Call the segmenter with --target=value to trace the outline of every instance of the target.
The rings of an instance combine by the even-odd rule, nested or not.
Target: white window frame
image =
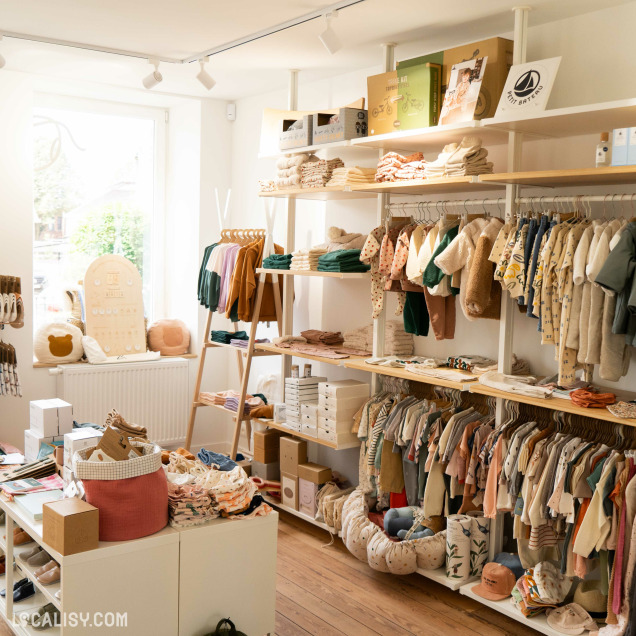
[[[153,321],[163,317],[165,306],[165,279],[164,258],[166,211],[167,127],[168,109],[115,102],[102,100],[40,92],[35,92],[34,108],[55,108],[73,111],[120,116],[127,116],[154,120],[155,140],[153,210],[151,234],[152,255],[151,260],[152,281],[151,306],[146,308],[146,312]]]

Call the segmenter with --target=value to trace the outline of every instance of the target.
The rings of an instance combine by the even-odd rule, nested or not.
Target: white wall
[[[538,59],[562,55],[563,59],[550,102],[550,108],[634,97],[634,84],[628,80],[636,51],[632,28],[636,20],[636,1],[629,4],[530,29],[527,59]],[[232,222],[235,227],[264,227],[263,201],[257,198],[257,179],[274,177],[274,159],[257,159],[261,112],[265,108],[286,108],[287,96],[285,90],[238,100],[233,135],[232,183],[236,196]],[[369,283],[298,280],[296,284],[294,332],[305,328],[344,329],[370,322]],[[366,233],[375,226],[376,200],[358,200],[349,202],[297,202],[296,247],[312,246],[323,241],[327,226],[336,225],[351,231]],[[497,353],[499,322],[485,320],[469,323],[457,308],[456,338],[451,341],[436,342],[432,335],[416,338],[416,353],[439,355],[479,353],[495,357]],[[366,95],[366,76],[382,71],[379,65],[319,82],[305,83],[300,72],[299,109],[316,109],[340,106]],[[593,166],[596,135],[554,143],[533,141],[524,149],[524,169]],[[547,374],[556,371],[552,347],[540,347],[535,321],[519,314],[515,319],[515,348],[518,354],[530,360],[536,373]],[[357,476],[357,464],[350,451],[337,453],[321,447],[317,458],[343,471],[354,480]],[[369,374],[348,372],[330,365],[314,363],[314,372],[335,379],[346,377],[369,378]],[[257,361],[252,377],[255,382],[259,374],[279,371],[278,361],[266,357]],[[275,238],[280,244],[285,236],[285,201],[278,199]],[[341,150],[341,156],[347,164],[373,165],[376,157],[367,153],[346,154]],[[505,171],[504,147],[490,148],[496,171]],[[629,376],[615,386],[633,387],[636,378],[636,365],[633,361]],[[390,297],[388,318],[393,318],[394,298]],[[502,190],[477,196],[503,196]],[[424,44],[420,53],[429,52]],[[511,37],[510,33],[492,34]],[[458,42],[464,41],[458,31]]]

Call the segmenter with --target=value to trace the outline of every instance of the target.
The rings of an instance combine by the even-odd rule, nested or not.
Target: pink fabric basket
[[[86,449],[75,454],[74,461],[76,476],[82,480],[86,495],[86,501],[99,509],[99,539],[103,541],[117,541],[132,540],[153,534],[164,528],[168,523],[168,494],[167,479],[160,460],[160,449],[152,445],[134,444],[143,447],[144,455],[137,459],[128,460],[124,462],[101,463],[95,466],[95,462],[88,462],[83,458],[95,449]]]

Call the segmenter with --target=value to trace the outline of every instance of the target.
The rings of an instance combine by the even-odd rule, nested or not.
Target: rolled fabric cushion
[[[418,568],[430,570],[438,569],[444,566],[445,562],[446,540],[446,531],[444,530],[428,538],[420,539],[414,541]]]
[[[411,574],[417,570],[417,557],[415,548],[413,541],[403,541],[398,543],[392,542],[386,551],[386,562],[389,570],[392,574],[405,575]]]
[[[392,544],[391,540],[382,532],[378,532],[371,537],[367,544],[367,557],[369,566],[373,569],[382,572],[388,573],[389,571],[388,565],[386,559],[386,554],[387,550]]]
[[[366,514],[357,517],[350,523],[346,541],[346,547],[357,559],[364,562],[368,562],[367,555],[367,544],[369,539],[376,533],[381,532],[380,528],[366,518]]]

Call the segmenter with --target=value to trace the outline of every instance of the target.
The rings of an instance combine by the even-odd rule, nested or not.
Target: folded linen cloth
[[[533,376],[517,376],[504,374],[492,371],[489,371],[479,376],[480,383],[502,391],[533,397],[550,398],[553,392],[552,388],[536,386],[537,378]]]
[[[330,252],[319,257],[318,264],[318,271],[324,271],[347,272],[367,272],[370,268],[368,265],[360,261],[361,250],[341,250]]]

